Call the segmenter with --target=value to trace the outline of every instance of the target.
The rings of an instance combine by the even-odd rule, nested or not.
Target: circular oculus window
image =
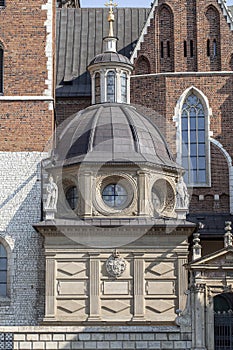
[[[110,207],[115,209],[119,209],[126,206],[128,199],[128,194],[125,188],[120,184],[112,183],[114,184],[109,184],[105,187],[104,188],[102,192],[102,198],[105,204]]]

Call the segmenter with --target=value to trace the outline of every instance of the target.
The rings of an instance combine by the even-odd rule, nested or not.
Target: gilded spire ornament
[[[117,7],[118,5],[117,3],[113,3],[113,0],[109,0],[109,2],[104,5],[107,7],[109,7],[108,21],[109,23],[109,37],[114,37],[113,30],[113,24],[115,20],[115,17],[113,12],[113,8]]]

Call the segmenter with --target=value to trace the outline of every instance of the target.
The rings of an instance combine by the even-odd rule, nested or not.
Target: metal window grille
[[[215,344],[215,350],[232,350],[233,348],[233,310],[228,310],[230,311],[219,312],[215,313],[214,318],[214,324]]]
[[[4,7],[5,5],[5,0],[0,0],[0,7]]]

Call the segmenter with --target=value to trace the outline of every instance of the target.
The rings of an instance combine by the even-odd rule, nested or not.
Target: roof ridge
[[[131,63],[133,63],[135,58],[137,58],[137,52],[140,50],[141,44],[144,40],[144,36],[147,34],[147,30],[150,25],[150,22],[154,15],[155,8],[158,6],[158,0],[155,0],[152,7],[147,19],[147,20],[142,30],[136,45],[134,49],[130,59]]]
[[[227,5],[225,0],[217,0],[218,5],[219,4],[223,14],[227,22],[228,23],[231,30],[232,32],[233,30],[233,19],[232,14]]]

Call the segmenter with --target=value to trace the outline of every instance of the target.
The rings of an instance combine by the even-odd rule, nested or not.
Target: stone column
[[[138,203],[138,212],[140,216],[144,216],[147,215],[147,207],[148,195],[147,184],[147,180],[146,173],[142,171],[139,171],[138,174],[138,188],[139,192]]]
[[[90,285],[89,290],[89,315],[88,320],[91,321],[95,321],[100,319],[100,268],[99,264],[100,264],[99,260],[97,257],[98,254],[90,254],[89,270],[90,272],[89,281]]]
[[[142,257],[143,254],[138,254],[134,256],[134,310],[133,321],[140,321],[144,319],[145,313],[145,295],[144,288],[145,290],[144,281],[144,260]]]
[[[47,256],[46,261],[46,288],[45,292],[46,296],[45,305],[45,320],[50,320],[55,318],[55,302],[56,298],[55,291],[55,282],[56,284],[55,275],[55,260],[54,255],[50,255],[52,256]]]
[[[116,102],[120,103],[122,102],[121,99],[121,71],[120,69],[116,69]]]
[[[194,317],[193,316],[192,334],[193,332],[192,338],[193,336],[192,343],[192,350],[206,350],[205,341],[206,326],[205,313],[205,285],[201,284],[197,284],[193,287],[192,291],[194,295],[193,296],[193,302],[192,309]]]

